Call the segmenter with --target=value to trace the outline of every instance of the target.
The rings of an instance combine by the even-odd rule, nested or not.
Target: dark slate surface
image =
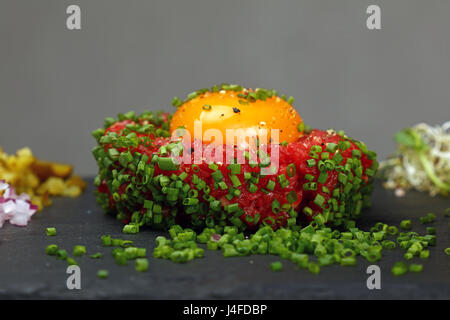
[[[95,202],[92,186],[78,199],[55,199],[53,205],[34,217],[28,227],[22,228],[7,224],[0,231],[0,298],[69,299],[102,299],[107,298],[156,299],[356,299],[398,298],[403,299],[450,299],[450,257],[445,255],[443,250],[450,245],[449,218],[443,218],[443,210],[450,205],[450,200],[441,197],[431,198],[424,194],[409,192],[405,198],[397,198],[377,184],[373,199],[373,207],[365,212],[359,227],[368,227],[378,221],[394,224],[410,216],[421,233],[426,229],[418,223],[418,217],[432,211],[438,215],[435,225],[437,229],[438,246],[431,248],[431,257],[424,261],[424,271],[419,274],[408,274],[397,278],[390,274],[390,267],[401,258],[402,250],[387,252],[379,264],[381,268],[381,290],[368,290],[366,286],[366,267],[371,264],[364,260],[358,260],[357,267],[346,267],[334,266],[323,268],[319,275],[312,274],[305,270],[297,270],[293,264],[286,261],[282,272],[274,273],[270,271],[269,263],[279,259],[274,256],[253,256],[241,258],[223,258],[219,252],[206,251],[206,258],[182,265],[151,258],[149,271],[145,273],[136,272],[132,263],[127,266],[115,266],[110,253],[112,248],[103,248],[99,237],[104,234],[135,240],[136,245],[146,247],[150,253],[155,244],[154,239],[160,232],[145,230],[137,235],[125,235],[121,233],[121,224],[113,218],[102,213]],[[66,263],[45,255],[45,247],[52,242],[69,251],[77,244],[86,244],[89,255],[98,251],[105,253],[103,260],[92,260],[87,257],[77,258],[81,268],[82,290],[68,290],[66,286]],[[96,277],[97,269],[108,268],[111,276],[104,281]],[[56,237],[46,237],[44,228],[55,225],[58,233]]]

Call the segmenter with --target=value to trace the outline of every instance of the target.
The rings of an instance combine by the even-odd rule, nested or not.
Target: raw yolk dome
[[[253,91],[244,89],[241,91],[223,90],[215,92],[204,92],[194,98],[182,103],[174,114],[170,124],[171,133],[178,128],[183,127],[189,131],[192,140],[197,139],[201,140],[205,143],[210,142],[206,137],[202,136],[208,129],[215,129],[220,131],[225,142],[227,129],[242,129],[246,132],[257,132],[258,136],[261,129],[267,129],[267,141],[271,141],[271,129],[278,129],[279,138],[279,142],[292,142],[297,140],[302,134],[298,128],[302,126],[302,120],[300,116],[292,106],[285,100],[277,96],[268,97],[264,100],[260,99],[243,99],[242,97]],[[202,132],[194,131],[194,125],[195,121],[201,121]]]

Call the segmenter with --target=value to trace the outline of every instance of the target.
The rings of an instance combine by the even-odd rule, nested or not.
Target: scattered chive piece
[[[241,172],[241,165],[239,164],[230,164],[226,167],[230,170],[230,173],[234,175],[235,174],[240,174]]]
[[[287,196],[287,198],[288,202],[292,204],[293,203],[296,201],[297,201],[298,197],[295,191],[290,191]]]
[[[430,251],[428,250],[422,250],[424,251],[420,251],[419,256],[422,259],[427,259],[429,257]]]
[[[328,177],[328,173],[326,172],[321,172],[317,180],[318,183],[323,184],[327,181]]]
[[[422,224],[426,224],[434,222],[434,221],[436,217],[437,216],[433,213],[428,213],[426,216],[422,217],[420,217],[420,223]]]
[[[71,265],[78,265],[78,264],[75,259],[74,259],[70,257],[69,256],[66,260],[68,265],[70,266]]]
[[[82,245],[76,245],[75,247],[74,245],[73,254],[75,256],[82,256],[86,254],[86,247]]]
[[[412,272],[421,272],[423,269],[423,265],[419,264],[410,264],[409,267],[409,271]]]
[[[267,183],[266,188],[271,191],[273,191],[276,185],[275,181],[271,180],[270,179]]]
[[[339,173],[338,177],[338,181],[344,185],[346,184],[348,180],[348,176],[342,173]]]
[[[308,269],[311,273],[316,274],[320,273],[320,266],[319,264],[314,262],[310,262],[308,265]]]
[[[444,250],[445,254],[450,255],[450,247],[449,247]]]
[[[401,220],[400,226],[402,229],[407,230],[411,230],[412,228],[412,221],[410,220],[403,220],[402,222]]]
[[[110,235],[105,235],[101,236],[102,245],[105,246],[111,246],[112,244],[112,240]]]
[[[391,271],[394,276],[397,276],[405,274],[408,270],[408,266],[403,262],[396,262],[391,270]]]
[[[326,151],[330,152],[331,153],[337,152],[336,151],[338,147],[338,145],[334,143],[327,143],[326,147]]]
[[[127,265],[127,258],[123,250],[124,249],[120,249],[123,251],[114,251],[113,249],[113,256],[116,263],[116,264],[124,266],[125,265]]]
[[[62,249],[60,250],[58,250],[56,254],[57,259],[62,260],[68,259],[67,258],[68,255],[66,250]]]
[[[277,261],[275,262],[273,262],[270,264],[271,270],[275,272],[280,271],[283,269],[283,266],[281,262]]]
[[[139,232],[139,225],[135,224],[128,224],[123,227],[123,233],[130,234],[135,234]]]
[[[58,246],[55,244],[51,244],[53,245],[48,245],[46,248],[46,253],[49,255],[56,255],[58,251]]]
[[[348,256],[350,257],[345,257],[341,258],[341,266],[355,266],[356,264],[356,258],[352,256]]]
[[[178,170],[179,166],[180,165],[176,164],[174,159],[169,157],[165,158],[163,157],[159,157],[157,161],[158,165],[161,170],[167,171],[171,171]]]
[[[91,255],[90,254],[90,258],[93,259],[101,259],[103,257],[102,253],[99,252]]]
[[[136,270],[140,272],[144,272],[148,270],[148,259],[144,258],[137,258],[135,264]]]
[[[183,100],[182,102],[178,97],[174,97],[172,101],[172,105],[175,107],[178,107],[183,104]]]
[[[315,167],[316,165],[316,160],[314,159],[308,159],[307,161],[306,159],[307,166],[310,167]]]
[[[325,202],[325,198],[320,194],[317,194],[313,202],[315,202],[313,203],[317,205],[317,206],[322,207]]]
[[[290,177],[294,177],[296,173],[296,168],[294,164],[292,163],[291,163],[287,166],[286,171],[288,176]]]
[[[388,234],[392,235],[396,235],[398,232],[398,228],[395,226],[389,226],[387,229]]]
[[[109,271],[104,269],[102,269],[97,271],[97,277],[100,279],[104,279],[108,278],[109,274]]]
[[[46,227],[46,232],[47,236],[55,236],[56,234],[56,228],[52,227],[48,227],[47,229]]]
[[[229,176],[232,183],[234,187],[238,187],[241,186],[241,183],[239,179],[236,175],[231,175]]]

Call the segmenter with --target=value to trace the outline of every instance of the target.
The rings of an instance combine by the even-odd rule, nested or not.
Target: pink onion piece
[[[37,206],[32,204],[28,195],[24,193],[17,195],[14,188],[7,183],[3,180],[0,180],[0,192],[4,192],[0,197],[0,229],[8,219],[11,224],[19,226],[26,226],[31,218],[31,216],[38,210]]]

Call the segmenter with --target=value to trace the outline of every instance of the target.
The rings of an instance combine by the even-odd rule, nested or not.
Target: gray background
[[[10,153],[23,146],[30,146],[38,157],[73,163],[80,174],[94,174],[97,170],[90,151],[95,143],[89,132],[102,125],[104,117],[131,110],[162,109],[173,111],[170,102],[174,95],[183,96],[196,89],[222,82],[238,83],[250,87],[268,87],[296,97],[295,106],[307,123],[315,127],[344,129],[347,133],[364,141],[384,158],[395,148],[391,137],[398,129],[423,121],[436,125],[450,119],[450,0],[415,1],[411,0],[381,1],[350,0],[270,1],[257,0],[131,1],[94,0],[78,1],[44,0],[38,1],[0,0],[0,146]],[[82,9],[82,31],[66,30],[66,6],[77,3]],[[366,28],[366,9],[369,4],[379,4],[382,11],[382,31],[371,31]]]

